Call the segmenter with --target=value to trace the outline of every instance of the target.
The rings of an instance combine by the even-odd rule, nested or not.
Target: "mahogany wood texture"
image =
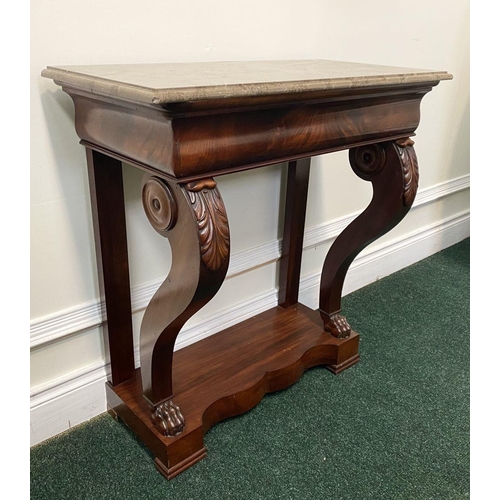
[[[108,403],[112,413],[117,415],[136,432],[156,457],[157,466],[169,479],[205,456],[206,452],[202,437],[213,425],[222,420],[245,412],[256,406],[266,393],[281,390],[295,383],[307,368],[321,364],[330,365],[331,370],[338,373],[359,360],[358,349],[359,336],[353,332],[349,339],[338,339],[325,332],[318,313],[299,303],[285,309],[280,307],[274,308],[174,353],[173,384],[176,402],[182,409],[185,420],[185,430],[175,437],[167,437],[161,434],[149,418],[150,409],[143,397],[140,369],[136,370],[134,378],[119,385],[107,387]]]
[[[76,89],[63,87],[73,98],[76,111],[76,130],[83,143],[146,170],[160,172],[172,177],[191,180],[324,153],[370,143],[411,136],[417,127],[420,119],[420,100],[432,87],[428,84],[344,91],[302,92],[299,97],[292,95],[205,101],[166,106],[143,105],[91,95]]]
[[[111,364],[111,380],[113,384],[119,384],[131,378],[135,370],[131,310],[126,226],[121,162],[95,151],[87,149],[87,160],[94,229],[94,235],[97,259],[100,294],[105,306],[104,337]]]

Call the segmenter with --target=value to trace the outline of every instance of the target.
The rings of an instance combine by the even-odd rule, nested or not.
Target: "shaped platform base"
[[[124,421],[154,454],[156,467],[167,479],[171,479],[206,456],[203,435],[217,422],[244,413],[257,405],[266,393],[274,392],[288,387],[300,379],[305,370],[318,365],[325,365],[334,373],[338,373],[359,361],[358,351],[359,335],[353,331],[347,339],[337,339],[323,330],[323,323],[318,313],[299,303],[285,309],[276,307],[174,353],[174,369],[173,382],[175,403],[180,407],[186,423],[185,429],[180,435],[173,437],[162,436],[153,426],[147,404],[142,395],[140,369],[135,370],[134,378],[115,387],[107,384],[107,399],[110,413]]]

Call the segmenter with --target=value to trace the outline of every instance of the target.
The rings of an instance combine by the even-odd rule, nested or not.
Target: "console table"
[[[157,468],[170,479],[206,456],[203,434],[218,421],[243,413],[258,404],[266,393],[290,386],[311,366],[323,365],[336,374],[358,362],[358,336],[341,313],[341,293],[348,267],[362,249],[400,222],[415,200],[419,175],[412,137],[419,123],[421,98],[442,80],[452,78],[450,73],[322,60],[296,61],[237,62],[49,67],[41,75],[54,80],[74,101],[76,131],[86,149],[101,294],[105,299],[106,321],[104,326],[112,371],[106,388],[109,412],[121,418],[153,452]],[[279,266],[279,306],[174,353],[175,340],[186,321],[212,299],[222,284],[229,266],[230,234],[226,210],[214,177],[287,161],[288,171],[282,254]],[[374,195],[368,207],[337,237],[327,255],[321,277],[318,311],[312,310],[297,302],[310,164],[310,156],[348,149],[351,167],[358,176],[372,183]],[[140,368],[135,369],[121,161],[143,170],[142,196],[145,213],[153,229],[170,240],[173,263],[169,275],[152,298],[144,314],[140,335]]]

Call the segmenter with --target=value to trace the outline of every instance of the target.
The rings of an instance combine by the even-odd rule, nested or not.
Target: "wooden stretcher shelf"
[[[115,387],[107,385],[108,401],[111,413],[118,416],[135,432],[139,434],[155,456],[158,469],[170,479],[183,470],[206,455],[202,436],[217,422],[245,412],[256,406],[265,394],[286,388],[295,383],[308,368],[319,365],[327,365],[332,372],[338,373],[358,361],[359,335],[353,332],[348,339],[338,339],[325,332],[319,313],[301,304],[297,304],[288,308],[275,307],[174,353],[173,378],[177,404],[182,408],[186,423],[185,429],[180,435],[173,437],[162,436],[152,424],[148,405],[143,396],[140,369],[136,370],[134,378]]]

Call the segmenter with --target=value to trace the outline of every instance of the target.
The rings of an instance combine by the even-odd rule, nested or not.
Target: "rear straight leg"
[[[134,371],[134,356],[127,243],[122,168],[121,162],[105,155],[87,148],[87,159],[98,273],[101,300],[104,300],[106,317],[103,323],[105,340],[111,363],[111,384],[115,386],[133,377]]]
[[[307,158],[289,162],[288,167],[284,225],[279,274],[279,306],[286,308],[297,303],[299,291],[301,262],[302,256],[309,176],[311,158]]]
[[[279,305],[284,308],[297,304],[299,292],[301,262],[303,248],[306,210],[311,158],[290,162],[288,168],[284,230],[282,249],[282,256],[280,262],[280,276]],[[358,349],[359,338],[356,334],[347,339],[339,339],[338,343],[337,358],[333,364],[326,366],[329,370],[336,374],[355,364],[359,360]]]

